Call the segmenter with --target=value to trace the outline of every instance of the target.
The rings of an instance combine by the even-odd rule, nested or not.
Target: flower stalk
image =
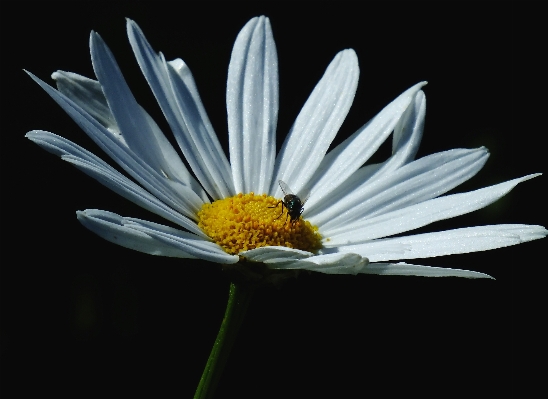
[[[249,304],[254,291],[254,286],[251,284],[231,282],[229,292],[227,307],[221,325],[194,396],[194,399],[208,399],[212,398],[227,361],[240,327],[244,319]]]

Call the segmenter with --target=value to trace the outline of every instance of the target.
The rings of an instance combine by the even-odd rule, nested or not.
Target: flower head
[[[442,195],[477,174],[489,157],[486,148],[449,150],[414,160],[422,137],[426,103],[421,82],[406,90],[355,133],[335,148],[327,152],[350,108],[357,87],[359,71],[356,54],[350,48],[337,54],[306,102],[276,156],[275,142],[278,107],[278,74],[276,49],[268,18],[258,16],[247,23],[237,37],[228,69],[227,103],[230,162],[222,149],[204,108],[189,67],[180,59],[168,62],[151,47],[134,21],[127,20],[128,37],[138,62],[166,118],[190,171],[150,115],[136,102],[110,50],[96,32],[91,33],[90,46],[96,81],[70,72],[54,72],[57,90],[30,75],[133,180],[76,144],[46,131],[31,131],[26,136],[132,202],[166,219],[178,228],[98,210],[78,211],[79,222],[100,236],[116,244],[150,254],[184,258],[199,258],[228,265],[244,260],[264,263],[269,269],[306,269],[326,273],[360,273],[440,276],[490,277],[479,272],[406,264],[403,260],[488,250],[545,237],[547,231],[541,226],[519,225],[478,226],[432,233],[401,235],[431,223],[475,211],[499,199],[519,183],[538,175],[530,175],[474,191],[449,195]],[[372,154],[392,134],[392,155],[382,164],[366,164]]]

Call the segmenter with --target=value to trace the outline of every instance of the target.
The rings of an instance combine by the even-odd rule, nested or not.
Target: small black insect
[[[279,179],[279,184],[284,194],[284,199],[279,201],[275,206],[269,208],[276,208],[281,202],[282,206],[282,212],[277,219],[283,215],[284,205],[287,209],[287,214],[286,221],[288,216],[293,225],[300,217],[304,209],[303,207],[308,198],[308,194],[302,202],[298,196],[294,194],[286,183]]]

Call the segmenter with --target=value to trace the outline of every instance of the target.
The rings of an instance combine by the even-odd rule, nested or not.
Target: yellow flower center
[[[266,246],[283,246],[312,252],[320,248],[322,238],[318,231],[318,227],[312,225],[301,217],[297,220],[292,222],[287,214],[287,210],[285,206],[282,214],[282,205],[279,200],[265,194],[257,196],[252,192],[248,194],[241,194],[216,201],[210,204],[204,204],[198,214],[200,228],[229,254],[237,254],[243,251]]]

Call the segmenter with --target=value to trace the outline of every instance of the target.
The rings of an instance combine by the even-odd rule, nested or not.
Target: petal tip
[[[34,142],[35,142],[36,138],[36,134],[35,132],[37,131],[30,131],[25,134],[25,138],[26,138]]]
[[[101,36],[96,32],[92,30],[90,33],[89,45],[92,52],[93,54],[93,47],[94,47],[103,42]]]
[[[55,81],[59,80],[57,79],[62,79],[63,75],[62,72],[64,72],[59,70],[54,72],[51,75],[51,79],[53,79]]]
[[[128,18],[126,18],[126,28],[128,36],[131,38],[131,36],[137,34],[141,34],[142,36],[142,32],[140,28],[135,21],[132,20]]]

